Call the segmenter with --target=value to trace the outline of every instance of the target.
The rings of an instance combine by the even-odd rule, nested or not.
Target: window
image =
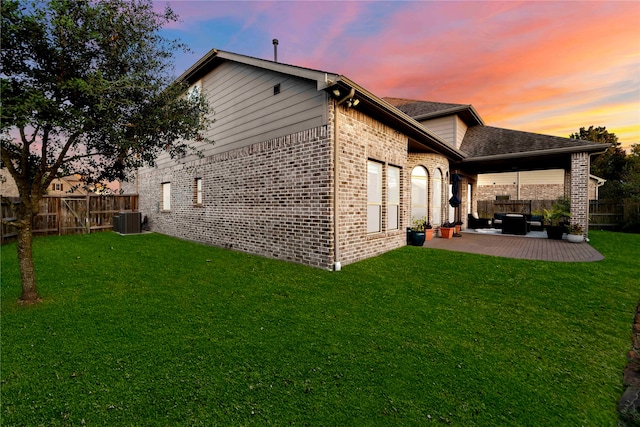
[[[280,93],[281,91],[281,84],[279,83],[275,85],[274,84],[273,90],[273,94],[276,95]]]
[[[202,178],[196,178],[194,181],[194,192],[193,203],[196,205],[202,205],[203,201],[203,195]]]
[[[63,191],[63,184],[59,183],[55,183],[53,184],[52,185],[52,190],[55,191]]]
[[[400,169],[389,165],[387,172],[387,230],[394,230],[399,228],[399,212],[400,190]]]
[[[411,197],[412,203],[411,216],[411,220],[420,219],[427,217],[428,207],[428,177],[426,169],[422,166],[418,166],[413,169],[411,177]]]
[[[370,161],[368,163],[368,195],[367,218],[367,232],[372,233],[381,231],[381,220],[382,198],[382,164]]]
[[[168,183],[163,183],[161,184],[162,188],[162,196],[161,200],[162,210],[165,211],[169,211],[170,209],[170,205],[171,187],[170,183],[166,182]]]
[[[440,169],[436,169],[434,178],[433,199],[433,223],[438,225],[442,223],[442,206],[443,184],[443,178],[442,173]]]

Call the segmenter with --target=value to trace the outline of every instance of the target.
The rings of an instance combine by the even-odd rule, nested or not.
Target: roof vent
[[[273,42],[274,48],[274,62],[278,62],[277,55],[277,48],[279,41],[278,43],[278,39],[273,39],[272,44]]]

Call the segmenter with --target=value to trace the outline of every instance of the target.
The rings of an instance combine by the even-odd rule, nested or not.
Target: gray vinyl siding
[[[252,144],[320,126],[328,122],[328,95],[323,91],[318,91],[316,82],[239,63],[224,62],[201,80],[203,95],[208,98],[212,113],[209,118],[214,121],[205,135],[215,144],[199,144],[197,147],[205,157],[215,154],[248,146]],[[157,162],[159,168],[168,167],[175,164],[168,156],[162,156]],[[280,94],[273,95],[275,84],[280,84]],[[180,162],[194,160],[196,156],[190,156]]]
[[[455,118],[456,122],[456,135],[457,133],[456,145],[455,143],[456,148],[460,148],[460,146],[463,140],[465,135],[468,128],[468,127],[464,122],[463,120],[459,118],[456,114]]]
[[[451,145],[455,147],[455,135],[455,120],[457,116],[448,116],[444,117],[421,121],[420,123],[436,134],[447,142]]]

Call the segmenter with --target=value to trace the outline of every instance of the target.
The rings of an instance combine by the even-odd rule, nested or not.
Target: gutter
[[[508,153],[475,157],[471,156],[461,160],[460,163],[472,163],[484,161],[499,160],[506,160],[516,158],[544,156],[552,154],[566,154],[578,152],[595,151],[589,155],[596,155],[606,151],[607,146],[603,152],[602,150],[601,144],[596,145],[589,145],[581,147],[579,146],[558,148],[535,151],[514,153]]]

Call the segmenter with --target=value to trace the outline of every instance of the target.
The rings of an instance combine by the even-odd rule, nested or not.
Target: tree
[[[194,149],[189,141],[199,140],[208,123],[206,119],[207,106],[203,96],[187,96],[187,82],[174,81],[172,63],[174,52],[185,47],[177,41],[164,38],[160,33],[162,26],[178,18],[169,7],[162,13],[154,12],[152,0],[56,0],[44,1],[2,0],[1,65],[2,121],[0,127],[1,159],[17,184],[20,200],[17,210],[17,220],[12,222],[18,229],[18,254],[22,285],[21,302],[32,303],[38,300],[32,252],[32,221],[39,208],[39,202],[54,178],[75,173],[80,174],[86,183],[125,180],[132,169],[145,165],[153,165],[158,155],[165,152],[174,157],[185,155]]]
[[[607,131],[606,127],[597,127],[591,126],[587,129],[581,126],[580,131],[570,135],[570,138],[598,142],[609,145],[606,152],[595,158],[591,166],[591,173],[607,180],[600,192],[602,198],[620,199],[624,197],[623,183],[627,169],[627,160],[625,150],[621,148],[621,145],[616,135]]]
[[[631,146],[631,152],[627,157],[627,173],[624,185],[626,197],[631,198],[636,200],[640,200],[640,144],[635,144]]]

